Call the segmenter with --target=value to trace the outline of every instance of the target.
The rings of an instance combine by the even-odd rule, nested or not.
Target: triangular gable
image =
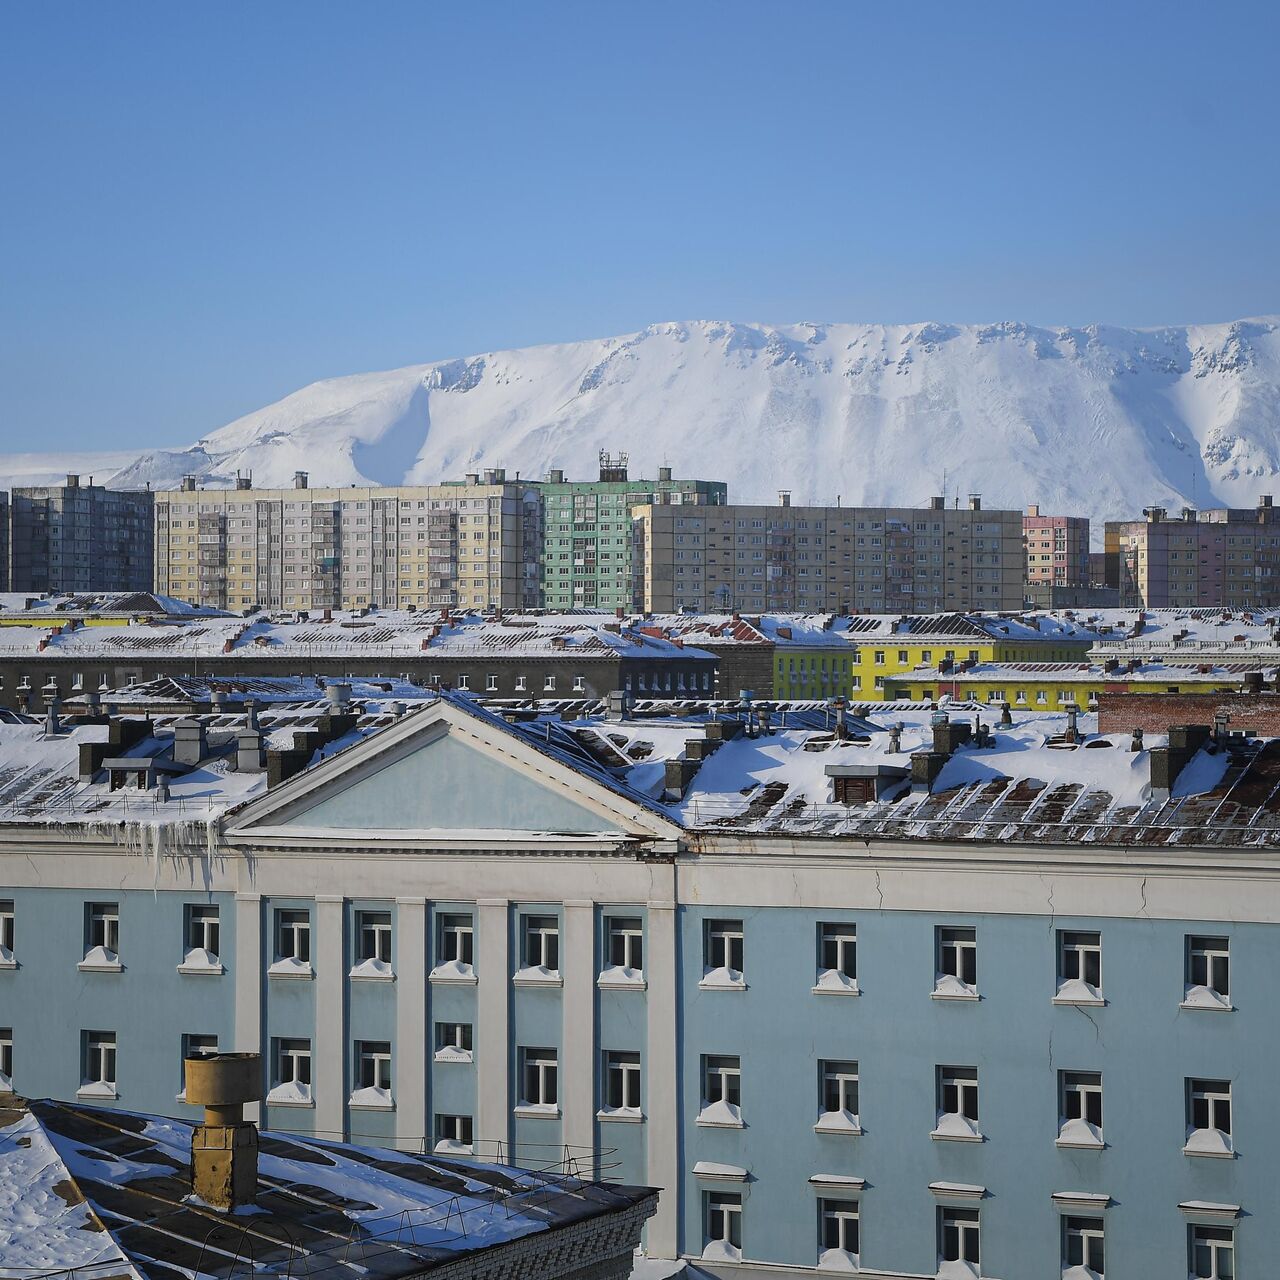
[[[507,762],[500,761],[446,733],[348,785],[326,791],[313,804],[289,816],[280,825],[293,827],[347,829],[472,830],[550,831],[583,834],[618,831],[618,824],[581,806]]]
[[[492,716],[443,700],[410,715],[298,775],[229,816],[224,832],[231,838],[265,836],[291,843],[312,841],[320,832],[332,832],[336,839],[435,841],[459,837],[474,839],[578,837],[661,839],[679,835],[670,821],[596,777],[539,748]]]

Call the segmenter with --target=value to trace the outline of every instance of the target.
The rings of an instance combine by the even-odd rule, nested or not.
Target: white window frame
[[[548,975],[558,975],[560,971],[560,924],[557,915],[541,913],[529,913],[522,915],[521,922],[522,961],[521,974],[536,972]]]
[[[354,1057],[357,1075],[358,1088],[378,1088],[390,1092],[392,1085],[392,1047],[390,1042],[380,1041],[357,1040]]]
[[[959,1262],[967,1264],[975,1277],[979,1274],[981,1249],[981,1215],[979,1210],[946,1206],[938,1206],[938,1258],[940,1271],[945,1264]]]
[[[982,1140],[979,1125],[979,1074],[977,1068],[971,1066],[943,1065],[936,1069],[936,1124],[930,1136],[936,1139],[969,1140]]]
[[[644,920],[637,916],[610,915],[606,919],[606,937],[607,951],[605,971],[643,976],[644,964]]]
[[[1184,983],[1184,996],[1181,1007],[1188,1009],[1209,1009],[1228,1010],[1232,1008],[1230,993],[1230,938],[1225,936],[1187,935]]]
[[[311,962],[311,926],[310,913],[304,908],[276,908],[274,923],[274,958],[276,963],[292,961],[310,968]]]
[[[700,1062],[701,1108],[697,1123],[704,1126],[721,1127],[743,1127],[741,1115],[742,1081],[741,1058],[735,1055],[703,1054]]]
[[[1105,1004],[1103,995],[1102,940],[1101,931],[1062,929],[1057,934],[1058,978],[1055,1002],[1070,1004]]]
[[[860,991],[857,974],[857,931],[855,922],[827,921],[817,923],[817,977],[813,990],[815,994],[840,994],[857,995]]]
[[[119,957],[119,912],[118,903],[108,902],[92,902],[87,905],[87,925],[86,954],[99,949],[106,955],[114,959]]]
[[[82,1042],[81,1085],[77,1096],[117,1097],[118,1041],[115,1031],[90,1030],[84,1032]]]
[[[728,1192],[704,1191],[704,1257],[727,1259],[737,1259],[741,1257],[742,1245],[742,1197],[740,1193]]]
[[[375,960],[388,965],[392,964],[393,946],[393,915],[389,909],[374,908],[358,910],[356,914],[357,950],[356,963]]]
[[[744,988],[745,932],[742,919],[705,919],[703,927],[703,953],[704,973],[700,985],[704,987]]]
[[[486,673],[486,692],[497,692],[499,685],[497,673]]]
[[[975,926],[937,926],[935,936],[936,958],[935,982],[933,996],[940,999],[974,999],[978,998],[977,973],[977,940]]]
[[[452,981],[474,983],[476,979],[474,965],[475,943],[475,916],[468,912],[446,911],[436,917],[436,962],[430,975],[432,982],[447,982]]]
[[[1103,1083],[1102,1072],[1063,1070],[1059,1072],[1058,1090],[1059,1096],[1059,1134],[1056,1145],[1063,1146],[1101,1147],[1105,1144]]]
[[[642,1104],[642,1071],[641,1056],[638,1051],[622,1050],[604,1050],[603,1057],[604,1096],[600,1117],[620,1118],[625,1115],[640,1116]]]
[[[1104,1220],[1099,1217],[1083,1217],[1071,1215],[1063,1218],[1062,1229],[1062,1266],[1064,1280],[1083,1280],[1090,1276],[1105,1276],[1105,1233]]]
[[[13,1087],[13,1063],[14,1047],[13,1030],[9,1027],[0,1028],[0,1087],[10,1091]]]
[[[861,1134],[859,1103],[860,1078],[858,1061],[823,1059],[818,1062],[818,1117],[814,1127],[816,1132],[854,1134]]]
[[[1188,1271],[1193,1280],[1225,1280],[1236,1275],[1234,1251],[1235,1230],[1229,1226],[1216,1226],[1204,1224],[1190,1224],[1188,1230]],[[1202,1248],[1207,1254],[1207,1269],[1201,1269],[1197,1255]],[[1227,1267],[1223,1266],[1224,1255],[1230,1259]]]
[[[272,1086],[265,1101],[270,1105],[313,1106],[313,1047],[310,1038],[278,1037],[272,1041]]]
[[[197,903],[189,903],[185,905],[186,919],[186,941],[188,951],[194,949],[203,949],[216,959],[220,953],[220,911],[217,904]]]
[[[16,935],[16,911],[14,901],[10,899],[0,900],[0,968],[9,968],[16,967],[15,953]]]
[[[818,1202],[818,1231],[819,1267],[844,1266],[856,1269],[859,1264],[860,1220],[860,1206],[856,1200],[820,1198]]]
[[[558,1050],[552,1047],[521,1047],[519,1051],[519,1103],[516,1109],[517,1114],[558,1114]]]
[[[1186,1155],[1229,1157],[1234,1154],[1232,1133],[1233,1115],[1232,1085],[1230,1080],[1197,1077],[1186,1079],[1186,1138],[1183,1150]],[[1206,1123],[1198,1123],[1202,1118]]]
[[[471,1154],[474,1149],[474,1125],[472,1116],[452,1113],[436,1113],[434,1120],[435,1143],[434,1148],[435,1152],[454,1154]]]
[[[438,1062],[472,1062],[474,1055],[474,1024],[466,1022],[454,1022],[436,1021],[435,1026],[435,1039],[434,1060]]]

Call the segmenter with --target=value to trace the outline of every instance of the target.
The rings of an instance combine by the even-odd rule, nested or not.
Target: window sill
[[[213,964],[205,964],[191,965],[184,963],[178,965],[175,970],[180,974],[196,976],[222,976],[225,972],[225,966],[220,963]]]
[[[1055,1141],[1055,1145],[1061,1149],[1092,1150],[1103,1150],[1106,1145],[1105,1141],[1099,1140],[1077,1139],[1071,1139],[1059,1137]]]
[[[815,1134],[845,1137],[853,1137],[862,1136],[863,1130],[858,1122],[841,1119],[826,1121],[820,1119],[813,1127]]]
[[[700,1117],[695,1122],[696,1126],[702,1128],[725,1129],[746,1129],[745,1121],[718,1120],[704,1119]]]
[[[432,984],[443,985],[476,985],[478,980],[474,971],[469,969],[465,970],[451,965],[450,967],[439,966],[431,971],[429,975],[429,980]]]
[[[621,968],[610,968],[602,971],[597,979],[597,988],[604,990],[634,990],[643,991],[647,989],[647,982],[642,971],[634,970],[625,970]]]
[[[314,979],[314,971],[309,963],[304,964],[288,960],[279,960],[268,967],[267,976],[273,979],[296,980],[309,980]]]
[[[475,1153],[472,1145],[446,1139],[435,1142],[432,1153],[453,1156],[471,1156]]]
[[[85,972],[117,973],[123,971],[123,965],[119,962],[90,961],[82,960],[77,966],[78,971]]]
[[[698,985],[699,989],[709,991],[728,991],[741,992],[747,990],[748,985],[742,977],[732,978],[718,976],[718,971],[716,976],[708,975],[699,981]]]
[[[474,1060],[473,1051],[466,1050],[454,1047],[448,1047],[434,1051],[433,1062],[440,1063],[471,1064]]]
[[[1218,1130],[1191,1130],[1182,1149],[1184,1156],[1196,1158],[1225,1159],[1234,1159],[1236,1156],[1229,1136],[1223,1134]]]
[[[820,974],[816,983],[811,989],[813,994],[824,995],[859,996],[861,992],[856,978],[851,978],[841,973],[837,970],[825,970]]]
[[[972,1002],[978,1002],[982,998],[977,991],[964,992],[944,989],[934,989],[930,994],[931,999],[939,1001]]]
[[[1083,997],[1056,995],[1052,1000],[1052,1004],[1060,1006],[1104,1007],[1108,1001],[1103,997]]]
[[[985,1136],[980,1133],[943,1132],[936,1129],[930,1132],[930,1138],[935,1141],[981,1143],[986,1141]]]
[[[76,1092],[76,1098],[89,1100],[100,1099],[114,1099],[119,1097],[116,1083],[100,1082],[94,1082],[82,1085]]]
[[[15,970],[19,967],[18,962],[10,952],[9,954],[0,955],[0,970]]]
[[[596,1112],[597,1121],[604,1122],[644,1123],[645,1117],[639,1108],[602,1108]]]
[[[348,1101],[348,1109],[354,1111],[382,1112],[387,1113],[395,1111],[395,1101],[373,1103],[354,1100],[354,1094]]]
[[[309,1108],[314,1108],[315,1104],[314,1098],[303,1099],[295,1097],[273,1097],[274,1090],[266,1094],[265,1105],[274,1107]]]
[[[1234,1006],[1228,1002],[1222,1002],[1202,1000],[1184,1000],[1178,1005],[1181,1010],[1212,1012],[1234,1012]]]
[[[513,1109],[513,1113],[517,1118],[534,1119],[558,1119],[561,1114],[558,1104],[520,1104]]]
[[[559,988],[563,987],[563,978],[560,972],[536,968],[528,968],[517,971],[513,977],[513,985],[520,987],[536,987]]]
[[[351,981],[394,981],[396,977],[394,970],[385,962],[373,960],[360,961],[350,969],[347,976]]]

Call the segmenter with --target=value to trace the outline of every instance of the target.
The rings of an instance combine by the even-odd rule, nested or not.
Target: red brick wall
[[[1099,733],[1128,732],[1137,727],[1151,733],[1166,733],[1171,725],[1197,724],[1212,725],[1216,714],[1222,711],[1229,715],[1228,731],[1254,730],[1261,736],[1280,736],[1280,695],[1272,690],[1257,694],[1234,693],[1227,695],[1199,694],[1102,693],[1099,699]]]

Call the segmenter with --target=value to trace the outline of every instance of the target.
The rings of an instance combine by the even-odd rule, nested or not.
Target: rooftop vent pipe
[[[251,1204],[256,1196],[258,1167],[258,1137],[256,1125],[243,1119],[243,1105],[262,1100],[261,1061],[258,1053],[223,1053],[185,1059],[186,1102],[205,1108],[204,1122],[193,1130],[191,1148],[192,1187],[195,1194],[212,1208],[228,1211]]]

